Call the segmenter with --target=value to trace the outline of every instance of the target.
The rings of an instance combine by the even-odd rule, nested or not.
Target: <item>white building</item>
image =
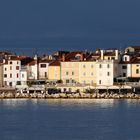
[[[119,64],[119,77],[131,77],[132,73],[131,62],[132,55],[128,54],[124,54],[122,57],[122,59],[120,63]]]
[[[114,60],[98,60],[96,64],[96,76],[97,74],[96,79],[97,77],[96,81],[97,79],[97,85],[102,85],[109,86],[114,84],[114,77],[115,79],[118,75],[118,63]]]
[[[36,55],[34,58],[34,60],[33,60],[29,63],[27,65],[27,74],[28,80],[37,80],[38,78],[38,59]]]
[[[18,57],[16,58],[11,58],[5,62],[5,64],[3,66],[3,76],[4,76],[3,78],[4,82],[4,86],[8,86],[15,87],[18,81],[20,81],[20,77],[21,63],[20,59]]]
[[[38,71],[39,75],[39,79],[42,80],[48,79],[48,70],[49,62],[51,61],[47,60],[40,60],[38,66],[39,73]]]

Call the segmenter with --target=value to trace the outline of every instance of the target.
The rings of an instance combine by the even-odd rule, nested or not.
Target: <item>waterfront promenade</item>
[[[22,98],[37,99],[56,99],[60,98],[69,99],[140,99],[140,94],[129,93],[125,94],[116,94],[118,93],[113,94],[109,94],[105,93],[99,94],[100,93],[96,94],[82,93],[69,94],[63,93],[50,94],[52,95],[48,94],[42,93],[44,94],[38,93],[29,93],[31,94],[23,93],[12,93],[8,92],[6,93],[4,92],[0,94],[0,99],[8,99],[12,98],[10,99],[18,98],[18,99]]]

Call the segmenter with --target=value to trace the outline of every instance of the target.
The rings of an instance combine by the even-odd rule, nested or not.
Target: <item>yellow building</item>
[[[62,79],[64,83],[79,83],[79,62],[76,62],[69,61],[65,62],[61,62],[61,79]]]
[[[90,84],[92,85],[96,83],[96,62],[94,61],[80,61],[76,62],[70,61],[66,61],[68,62],[61,62],[61,79],[62,79],[64,83],[75,83],[86,84]]]
[[[53,62],[49,64],[48,77],[49,80],[60,80],[60,61],[58,60],[54,61]]]
[[[131,65],[132,71],[132,77],[135,78],[140,78],[140,63],[134,64],[136,63],[132,63]]]
[[[83,84],[87,84],[94,85],[96,84],[96,61],[81,61],[83,62],[79,62],[79,82]]]

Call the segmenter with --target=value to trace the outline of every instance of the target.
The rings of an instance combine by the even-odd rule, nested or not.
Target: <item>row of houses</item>
[[[121,81],[138,82],[140,81],[140,46],[128,46],[122,53],[117,49],[110,49],[104,50],[98,49],[94,52],[89,52],[85,51],[85,52],[78,51],[70,52],[64,51],[60,51],[52,55],[40,57],[36,55],[32,58],[27,56],[19,56],[6,52],[0,52],[0,87],[15,87],[19,86],[26,87],[30,81],[38,81],[53,82],[57,82],[65,84],[70,84],[74,85],[78,84],[87,85],[102,85],[109,86],[114,85]]]

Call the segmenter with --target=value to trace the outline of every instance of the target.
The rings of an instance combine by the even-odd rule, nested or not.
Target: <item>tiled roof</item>
[[[121,61],[120,64],[140,64],[140,57],[135,57],[133,58],[129,61]]]
[[[39,60],[39,63],[49,63],[53,61],[54,60]]]
[[[115,56],[115,52],[106,52],[105,51],[104,56]]]
[[[60,61],[58,60],[53,60],[55,61],[51,62],[49,66],[60,66]]]
[[[128,46],[135,49],[140,50],[140,46]]]
[[[37,62],[38,61],[34,60],[29,63],[28,64],[29,66],[37,64]]]

